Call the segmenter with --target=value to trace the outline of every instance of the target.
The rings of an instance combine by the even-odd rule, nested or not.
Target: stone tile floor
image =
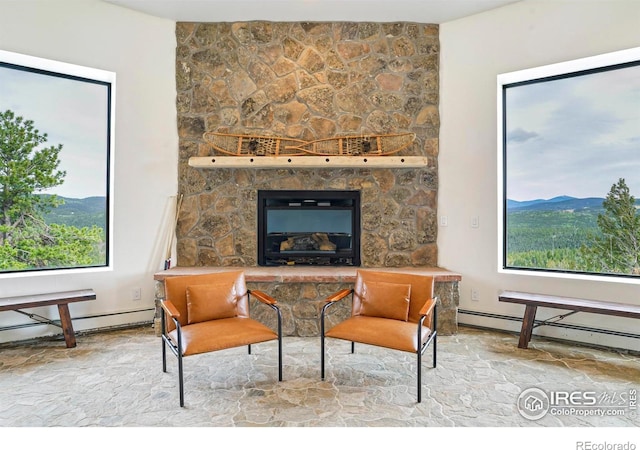
[[[137,328],[79,335],[77,348],[68,349],[57,339],[0,345],[0,427],[414,427],[524,427],[541,429],[551,427],[639,427],[638,409],[631,407],[630,396],[640,388],[640,360],[637,355],[584,347],[534,338],[528,350],[517,349],[517,335],[463,327],[457,335],[438,337],[438,368],[431,369],[431,348],[424,357],[422,404],[416,403],[415,355],[356,344],[356,354],[351,354],[348,342],[328,340],[327,375],[325,381],[320,380],[319,338],[285,337],[284,342],[284,382],[277,382],[277,347],[274,341],[253,346],[250,356],[244,347],[185,358],[185,408],[178,407],[177,358],[168,353],[168,373],[161,372],[161,342],[150,325]],[[527,388],[537,388],[547,392],[593,392],[599,397],[609,395],[605,410],[610,411],[613,402],[622,401],[622,415],[585,416],[570,412],[565,415],[547,414],[539,420],[528,420],[517,411],[517,398]]]

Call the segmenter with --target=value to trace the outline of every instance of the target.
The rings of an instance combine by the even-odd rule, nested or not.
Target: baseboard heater
[[[74,322],[78,320],[91,319],[121,315],[153,311],[155,311],[155,308],[148,308],[144,309],[130,311],[127,311],[112,313],[89,315],[90,316],[73,317],[72,320]],[[26,328],[37,326],[48,325],[47,323],[41,322],[29,322],[31,323],[26,323],[7,326],[0,327],[0,332],[5,331],[9,331],[17,329]]]
[[[542,320],[534,320],[534,326],[539,326],[543,325],[589,332],[613,335],[616,336],[640,339],[640,334],[631,333],[606,329],[575,325],[557,322],[549,322]],[[503,320],[522,322],[522,317],[511,316],[498,314],[475,311],[469,310],[459,309],[458,313],[467,315],[485,317]],[[459,322],[460,325],[466,325],[465,323]],[[472,324],[468,324],[469,326],[473,326]]]

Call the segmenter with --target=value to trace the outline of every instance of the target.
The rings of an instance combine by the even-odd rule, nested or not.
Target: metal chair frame
[[[417,401],[419,404],[422,400],[422,356],[429,345],[433,342],[433,368],[436,368],[437,362],[437,304],[433,310],[433,324],[431,332],[425,341],[416,352],[417,358]],[[321,331],[321,379],[325,380],[325,314],[328,309],[338,301],[333,301],[325,304],[322,309],[321,314],[321,321],[320,325]],[[417,342],[421,342],[422,328],[426,316],[422,316],[417,325]],[[351,341],[351,354],[355,353],[355,342]],[[353,299],[354,289],[351,289],[349,293]]]
[[[168,334],[166,326],[166,314],[163,310],[161,317],[162,335],[162,369],[165,374],[167,372],[166,355],[166,351],[167,345],[178,360],[179,395],[180,401],[180,407],[184,407],[184,386],[183,363],[183,356],[180,350],[182,347],[182,327],[176,318],[172,318],[176,328],[177,340],[177,346],[173,341]],[[283,378],[282,371],[282,315],[278,305],[266,304],[277,313],[278,343],[278,378],[281,382]],[[251,355],[251,343],[248,346],[248,354]],[[247,293],[251,298],[251,291],[248,289]]]

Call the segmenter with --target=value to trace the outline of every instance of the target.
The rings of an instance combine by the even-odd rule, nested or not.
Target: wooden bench
[[[69,303],[92,300],[96,299],[95,291],[89,289],[33,295],[20,296],[0,298],[0,311],[7,311],[12,310],[21,313],[38,322],[61,327],[67,348],[71,348],[76,346],[76,341],[68,306]],[[27,313],[21,310],[23,309],[40,307],[57,305],[60,318],[59,322],[34,314]]]
[[[510,291],[503,291],[499,296],[499,301],[526,305],[519,340],[518,348],[527,348],[532,336],[533,328],[538,326],[551,324],[552,319],[561,320],[570,315],[580,312],[585,312],[632,318],[640,318],[640,305],[625,304],[556,296],[529,293]],[[568,310],[572,311],[535,324],[535,318],[537,307],[542,307]]]

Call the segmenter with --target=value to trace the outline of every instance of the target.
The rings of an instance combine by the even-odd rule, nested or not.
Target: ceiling
[[[385,22],[404,21],[439,24],[479,13],[523,0],[102,0],[108,3],[118,5],[151,15],[184,22],[226,22],[260,20],[287,22],[288,21],[364,21]]]

